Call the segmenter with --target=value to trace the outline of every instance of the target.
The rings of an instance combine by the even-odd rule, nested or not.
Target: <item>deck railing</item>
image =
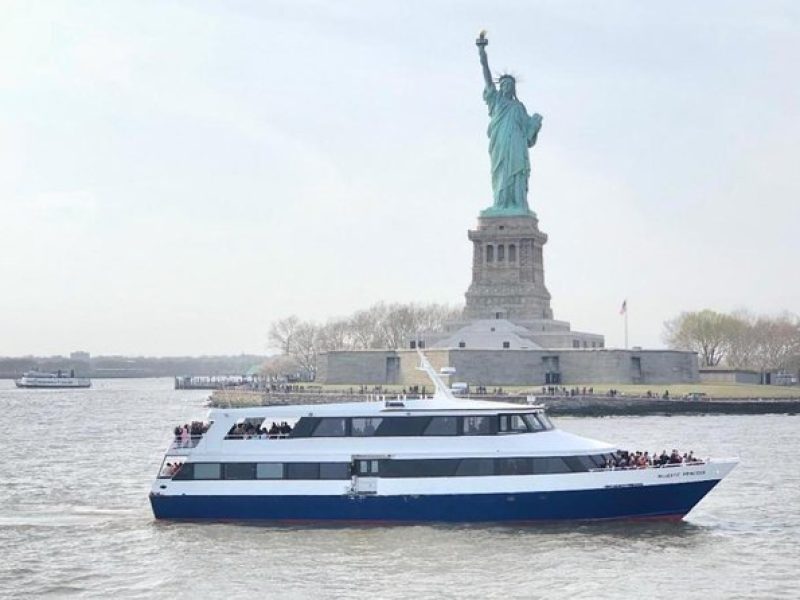
[[[632,470],[653,469],[670,468],[686,466],[697,466],[706,464],[706,460],[695,460],[690,462],[670,463],[661,465],[625,466],[613,466],[601,467],[589,470],[591,472],[616,471],[623,470]]]
[[[174,437],[173,442],[169,449],[188,449],[196,447],[203,437],[203,434],[192,434],[188,436],[183,436],[179,435]]]
[[[230,434],[226,435],[225,440],[262,440],[285,439],[290,437],[288,433],[271,434],[267,433],[260,433],[258,434]]]

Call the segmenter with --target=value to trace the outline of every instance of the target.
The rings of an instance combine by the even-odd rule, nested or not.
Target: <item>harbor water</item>
[[[209,598],[213,597],[318,598],[797,598],[800,591],[800,471],[799,416],[734,416],[561,418],[555,424],[572,432],[613,442],[631,450],[693,450],[698,456],[740,456],[741,464],[680,523],[641,522],[579,523],[526,526],[431,526],[313,527],[155,522],[146,498],[174,426],[203,416],[207,391],[174,391],[171,378],[136,380],[95,380],[88,390],[24,390],[0,380],[0,411],[3,426],[0,467],[0,597]]]

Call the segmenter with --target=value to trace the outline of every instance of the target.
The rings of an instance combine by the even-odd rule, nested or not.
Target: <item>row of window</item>
[[[596,348],[596,347],[603,348],[603,342],[597,342],[593,341],[589,343],[585,340],[582,341],[578,340],[573,340],[572,343],[573,348],[589,348],[587,347]]]
[[[492,263],[495,259],[495,246],[491,244],[486,246],[486,263]],[[517,252],[516,245],[512,244],[508,244],[508,262],[516,262],[517,258]],[[505,247],[502,243],[496,246],[497,262],[504,262],[506,257]]]
[[[527,413],[523,414],[464,416],[420,416],[398,417],[304,417],[299,419],[289,437],[310,437],[431,436],[490,435],[509,433],[525,433],[542,431],[552,429],[553,425],[544,413]]]
[[[353,464],[342,462],[250,463],[185,463],[172,478],[176,480],[275,480],[279,479],[296,480],[347,480],[353,475],[389,478],[454,477],[477,476],[556,474],[583,472],[603,467],[610,455],[599,454],[588,456],[558,457],[536,457],[436,459],[395,460],[391,459],[369,460],[356,460]]]

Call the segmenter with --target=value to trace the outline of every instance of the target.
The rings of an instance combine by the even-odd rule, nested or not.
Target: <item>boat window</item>
[[[433,477],[446,477],[455,476],[460,462],[458,459],[421,459],[417,460],[386,460],[382,461],[380,473],[382,477],[398,477],[402,478]]]
[[[531,431],[541,431],[545,429],[544,425],[538,420],[535,414],[526,414],[522,416]]]
[[[190,480],[194,478],[194,463],[184,463],[177,472],[173,475],[172,480]]]
[[[456,472],[456,476],[489,476],[494,475],[494,459],[490,458],[468,458],[461,460]]]
[[[573,471],[567,466],[562,457],[548,457],[544,458],[534,458],[533,462],[534,474],[549,474],[568,473]]]
[[[246,480],[255,479],[256,474],[255,463],[225,463],[223,466],[223,479],[242,480]]]
[[[538,420],[542,423],[545,429],[549,430],[554,428],[554,427],[548,416],[545,413],[541,412],[535,415]]]
[[[602,454],[597,455],[593,455],[588,457],[592,462],[594,466],[590,468],[605,468],[607,461],[606,455]]]
[[[297,463],[286,463],[286,471],[287,479],[319,479],[320,473],[320,463],[302,462]]]
[[[167,455],[164,460],[158,475],[158,478],[173,478],[180,470],[185,461],[185,456],[173,456]]]
[[[565,462],[572,472],[583,472],[588,471],[590,467],[585,464],[590,461],[585,457],[569,456],[567,457],[563,457],[564,462]],[[583,459],[586,459],[585,463]]]
[[[289,436],[293,438],[302,437],[310,437],[313,431],[320,419],[312,417],[303,417],[298,420],[291,432]]]
[[[198,480],[207,480],[220,479],[221,475],[221,463],[194,463],[194,472],[193,479]]]
[[[424,431],[424,436],[451,436],[458,435],[458,417],[454,416],[436,416],[431,418],[430,422]]]
[[[372,418],[367,417],[363,418],[353,418],[351,421],[351,436],[361,437],[372,436],[374,435],[382,420],[381,418]]]
[[[362,459],[357,461],[357,469],[358,475],[362,476],[377,475],[380,469],[380,460],[368,460]]]
[[[583,470],[587,471],[593,469],[598,468],[599,465],[597,464],[592,456],[581,456],[577,457],[581,463]]]
[[[528,458],[498,458],[495,462],[495,473],[498,475],[527,475],[532,474],[533,470],[532,459]]]
[[[322,418],[313,433],[313,437],[341,437],[346,436],[347,431],[346,427],[347,423],[345,418]]]
[[[350,463],[320,463],[320,479],[337,480],[346,479],[350,478]]]
[[[256,463],[256,479],[283,479],[283,463]]]
[[[520,415],[515,414],[511,415],[500,415],[499,424],[500,422],[500,432],[509,433],[526,433],[530,430],[529,426],[524,418],[525,415]]]
[[[431,417],[416,417],[388,417],[383,419],[375,434],[377,436],[421,436]]]
[[[488,416],[468,416],[463,418],[463,428],[462,430],[465,435],[488,435],[493,433],[493,417],[486,415]]]

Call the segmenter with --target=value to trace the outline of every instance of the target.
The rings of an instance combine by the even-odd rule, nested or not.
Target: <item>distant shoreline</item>
[[[694,400],[682,399],[670,400],[619,396],[537,396],[537,403],[545,406],[549,414],[556,416],[598,417],[613,416],[688,415],[728,414],[733,415],[785,414],[793,415],[800,414],[800,397],[772,399],[746,398],[721,398]],[[368,394],[330,393],[309,393],[297,392],[287,393],[273,392],[266,396],[261,392],[229,390],[212,392],[209,403],[213,408],[297,404],[318,404],[367,401],[376,397]],[[527,396],[505,395],[501,396],[485,395],[479,399],[526,404]],[[385,396],[393,399],[394,394]]]

